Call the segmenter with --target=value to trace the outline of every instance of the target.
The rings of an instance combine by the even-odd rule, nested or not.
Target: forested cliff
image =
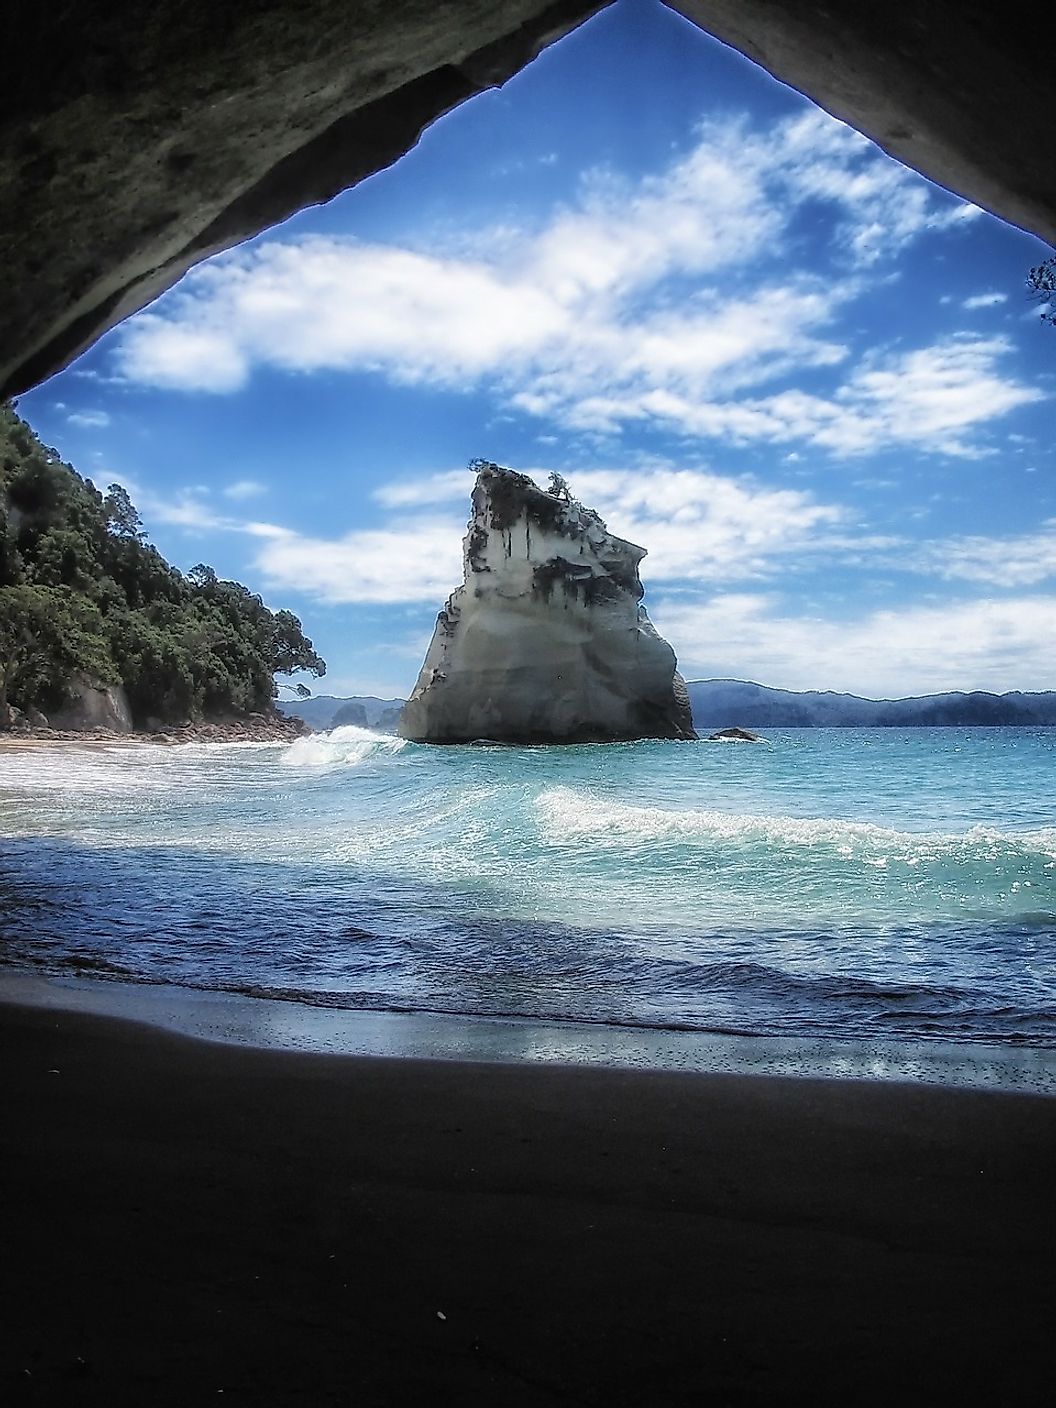
[[[113,484],[103,493],[46,447],[10,406],[0,406],[0,728],[8,723],[11,705],[23,711],[61,708],[75,676],[125,687],[136,724],[237,716],[269,710],[275,691],[274,674],[303,670],[321,676],[326,669],[292,612],[270,610],[242,584],[221,580],[204,564],[183,575],[146,541],[139,518],[125,490]]]

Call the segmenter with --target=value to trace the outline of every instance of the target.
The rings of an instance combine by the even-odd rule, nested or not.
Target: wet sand
[[[312,1055],[211,1044],[113,1018],[0,1004],[3,1218],[0,1392],[6,1401],[57,1405],[532,1404],[1017,1403],[1049,1399],[1056,1302],[1056,1099],[888,1083]]]

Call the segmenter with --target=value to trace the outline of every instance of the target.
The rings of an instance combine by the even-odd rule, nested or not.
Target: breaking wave
[[[542,791],[535,805],[548,838],[555,843],[588,843],[599,848],[622,848],[637,844],[672,842],[696,846],[728,845],[789,850],[809,848],[848,858],[899,860],[909,865],[945,855],[990,860],[1014,856],[1051,861],[1056,869],[1056,826],[1021,832],[1008,832],[978,824],[960,833],[910,832],[853,820],[739,814],[710,810],[680,810],[638,806],[561,787]]]
[[[282,765],[293,768],[326,769],[358,766],[366,762],[398,755],[407,745],[406,740],[391,735],[381,734],[355,725],[345,725],[324,733],[317,733],[296,739],[281,756]]]
[[[836,1039],[885,1035],[1056,1047],[1056,730],[785,731],[766,749],[715,749],[653,742],[561,748],[427,748],[364,727],[346,726],[284,744],[75,747],[0,750],[0,961],[64,972],[278,995],[337,1007],[455,1012]]]

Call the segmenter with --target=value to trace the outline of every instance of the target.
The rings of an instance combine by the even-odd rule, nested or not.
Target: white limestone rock
[[[479,472],[472,496],[472,515],[464,542],[465,579],[441,612],[418,681],[402,712],[398,730],[403,737],[419,742],[456,743],[485,739],[509,743],[569,743],[647,738],[694,739],[689,701],[671,647],[657,634],[640,602],[643,590],[637,570],[646,550],[610,534],[599,516],[562,493],[543,492],[529,477],[486,463]]]

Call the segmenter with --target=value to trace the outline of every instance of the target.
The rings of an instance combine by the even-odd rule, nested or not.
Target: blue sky
[[[320,692],[405,694],[413,683],[439,606],[459,581],[472,458],[478,455],[541,477],[556,468],[615,531],[645,546],[646,605],[688,677],[735,676],[787,688],[831,688],[887,696],[950,688],[1056,687],[1056,503],[1050,433],[1056,340],[1026,296],[1025,274],[1049,249],[907,171],[802,97],[651,0],[620,0],[508,82],[439,121],[397,166],[206,265],[19,404],[41,435],[97,484],[126,483],[159,550],[184,570],[202,560],[298,614],[331,668]]]

